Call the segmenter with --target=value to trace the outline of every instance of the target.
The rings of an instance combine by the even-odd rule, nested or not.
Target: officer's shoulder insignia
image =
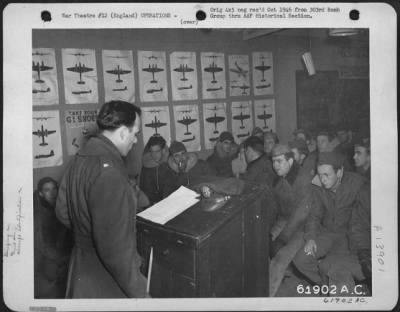
[[[100,166],[103,168],[108,168],[113,167],[113,164],[111,160],[107,157],[100,157]]]

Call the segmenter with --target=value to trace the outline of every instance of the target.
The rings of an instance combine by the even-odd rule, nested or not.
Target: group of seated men
[[[280,144],[276,134],[255,128],[251,136],[238,145],[229,131],[221,133],[212,153],[207,159],[203,160],[194,152],[188,152],[183,142],[175,141],[168,146],[165,139],[160,136],[152,136],[145,146],[142,158],[142,168],[138,178],[132,178],[132,184],[139,197],[139,211],[145,209],[166,197],[181,186],[190,186],[216,177],[230,179],[234,178],[265,185],[272,190],[274,206],[273,220],[269,223],[270,228],[271,288],[279,286],[284,277],[286,270],[291,267],[312,285],[344,285],[346,289],[354,288],[356,282],[363,281],[370,285],[371,276],[370,223],[370,154],[369,135],[358,134],[358,138],[353,138],[349,129],[337,129],[336,133],[323,129],[312,135],[306,131],[299,129],[294,132],[293,140],[285,144]],[[47,200],[44,186],[50,183],[54,189],[58,184],[53,180],[40,180],[36,196],[37,206],[34,217],[43,220],[42,215],[54,206],[54,200]],[[55,248],[63,245],[56,242],[44,242],[54,246],[50,248],[43,246],[43,250],[56,250],[63,262],[54,265],[56,272],[49,273],[56,282],[65,282],[65,269],[67,265],[64,256],[70,247]],[[34,270],[45,276],[50,265],[35,260],[39,267]],[[57,297],[57,294],[47,294],[45,289],[35,288],[38,297]],[[35,221],[35,237],[40,237],[41,223]],[[58,234],[59,241],[66,240],[64,232]],[[39,254],[37,250],[42,246],[35,244],[35,257]],[[63,291],[61,285],[58,291]],[[146,198],[141,202],[140,197]]]

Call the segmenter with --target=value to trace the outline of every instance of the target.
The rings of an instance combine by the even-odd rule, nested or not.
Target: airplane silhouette
[[[35,159],[46,158],[54,156],[55,152],[54,154],[54,150],[51,150],[49,154],[43,154],[37,155],[36,154]]]
[[[185,77],[185,73],[188,72],[192,72],[195,70],[192,68],[188,67],[188,65],[186,64],[181,64],[180,63],[179,68],[175,68],[174,71],[179,72],[181,72],[183,76],[180,80],[182,81],[186,81],[189,80]]]
[[[162,92],[163,90],[163,88],[161,87],[158,89],[150,89],[146,91],[146,92],[151,94],[157,92]]]
[[[118,78],[117,78],[116,82],[119,83],[123,82],[124,81],[120,79],[120,75],[122,75],[127,74],[132,72],[129,70],[125,70],[121,69],[119,63],[116,68],[112,70],[107,70],[106,72],[110,74],[117,75]]]
[[[37,51],[33,53],[32,52],[32,56],[40,56],[49,55],[52,53],[44,53]]]
[[[149,64],[148,68],[143,68],[142,70],[146,72],[148,72],[152,74],[152,81],[151,79],[150,83],[156,83],[159,81],[155,80],[155,74],[156,72],[160,72],[164,70],[165,69],[159,68],[158,69],[157,64]]]
[[[111,90],[113,91],[126,91],[128,89],[126,85],[124,88],[117,88]]]
[[[32,70],[37,72],[38,75],[38,79],[34,81],[37,83],[44,83],[44,82],[40,77],[40,72],[41,72],[53,69],[53,67],[44,65],[44,64],[43,60],[40,65],[38,61],[36,64],[33,60],[32,65]]]
[[[263,114],[257,115],[257,118],[263,120],[264,122],[263,130],[264,129],[268,129],[268,127],[266,123],[266,121],[272,117],[272,114],[267,114],[265,109],[267,108],[267,105],[264,104],[263,106],[264,110]]]
[[[245,133],[237,134],[236,136],[239,138],[250,136],[250,132]]]
[[[181,90],[188,89],[192,89],[192,85],[191,85],[187,87],[183,86],[184,87],[179,87],[176,89]]]
[[[207,116],[206,121],[210,123],[214,123],[214,129],[213,133],[215,134],[219,133],[219,132],[217,128],[217,123],[219,123],[225,120],[225,117],[216,115],[216,111],[224,108],[217,108],[215,105],[213,109],[207,109],[214,111],[214,116],[208,117]]]
[[[239,78],[242,76],[245,78],[247,77],[248,70],[244,70],[236,61],[234,64],[236,66],[236,70],[235,68],[229,70],[232,72],[237,74]]]
[[[184,116],[181,120],[177,120],[177,122],[182,124],[186,126],[186,133],[185,131],[184,135],[190,135],[192,134],[189,130],[188,126],[193,123],[197,121],[197,119],[193,119],[189,116]]]
[[[268,65],[264,65],[264,61],[262,61],[262,64],[254,67],[256,69],[262,72],[262,77],[261,82],[266,81],[265,78],[265,71],[270,69],[272,67]]]
[[[89,53],[85,53],[77,52],[75,53],[68,53],[68,55],[81,56],[91,55]]]
[[[41,146],[45,146],[49,144],[45,142],[45,137],[49,137],[47,136],[50,135],[56,132],[57,131],[53,130],[44,129],[43,124],[42,124],[40,129],[31,133],[34,135],[38,135],[37,136],[42,139],[42,143],[38,144]]]
[[[83,82],[82,79],[82,73],[93,71],[93,69],[85,66],[86,65],[82,64],[80,62],[77,64],[74,65],[76,66],[67,68],[67,70],[72,72],[79,73],[79,82],[78,80],[77,84],[85,84],[84,80]]]
[[[45,93],[50,92],[50,90],[49,86],[46,90],[42,90],[34,89],[32,91],[33,94],[40,93]]]
[[[33,117],[33,119],[41,121],[39,120],[46,120],[54,118],[55,117]]]
[[[183,142],[187,142],[195,140],[196,137],[194,135],[192,138],[188,138],[180,140]]]
[[[241,123],[240,129],[244,129],[245,127],[243,123],[243,121],[250,118],[250,115],[248,114],[243,114],[243,113],[242,109],[246,108],[248,108],[241,105],[238,107],[233,107],[233,108],[241,110],[239,115],[232,116],[234,120],[239,120]]]
[[[217,81],[215,79],[215,74],[216,72],[220,72],[224,70],[222,68],[217,66],[214,61],[209,65],[209,67],[204,68],[204,71],[212,73],[213,81],[212,79],[211,83],[217,83]]]
[[[86,90],[88,91],[72,91],[72,94],[78,95],[83,94],[88,94],[93,92],[90,90]]]
[[[209,92],[214,91],[218,91],[223,89],[222,86],[221,87],[215,88],[208,88],[205,90]]]
[[[258,89],[262,89],[267,88],[271,86],[270,82],[269,84],[263,85],[257,85],[256,88]]]
[[[115,58],[119,59],[124,58],[128,58],[128,56],[106,56],[109,58]]]
[[[155,132],[153,135],[154,136],[160,136],[160,135],[157,130],[159,128],[168,124],[161,122],[157,119],[157,115],[156,117],[155,115],[154,120],[150,121],[152,122],[150,123],[145,124],[146,127],[154,128]]]
[[[155,60],[159,58],[153,55],[149,56],[146,56],[144,57],[150,60],[151,59],[155,59]]]
[[[238,88],[243,90],[242,95],[246,95],[247,94],[246,89],[248,89],[251,87],[243,84],[242,86],[231,86],[231,88]]]

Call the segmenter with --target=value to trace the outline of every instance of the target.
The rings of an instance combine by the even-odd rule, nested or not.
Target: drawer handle
[[[147,233],[151,232],[147,229],[142,230],[146,233]]]
[[[170,254],[170,250],[169,249],[165,249],[162,253],[163,256],[168,256]]]

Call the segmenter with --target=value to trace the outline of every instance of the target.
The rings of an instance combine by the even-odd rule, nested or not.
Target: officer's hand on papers
[[[315,254],[317,250],[317,245],[315,240],[308,240],[305,245],[304,250],[304,251],[307,255],[311,255],[315,257]]]

